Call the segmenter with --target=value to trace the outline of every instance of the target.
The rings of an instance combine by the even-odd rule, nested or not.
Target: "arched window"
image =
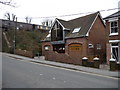
[[[50,47],[51,46],[48,45],[44,46],[44,50],[47,51],[51,50],[50,49]]]

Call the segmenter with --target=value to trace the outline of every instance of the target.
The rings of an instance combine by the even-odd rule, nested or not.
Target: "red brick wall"
[[[93,44],[94,46],[94,48],[92,48],[88,49],[88,55],[95,55],[100,57],[102,63],[104,61],[105,63],[106,59],[106,54],[105,56],[106,52],[106,43],[107,39],[106,35],[105,26],[103,26],[103,24],[99,17],[98,17],[93,25],[93,26],[90,31],[88,35],[89,35],[88,38],[88,44]],[[101,50],[97,49],[97,44],[100,44],[101,45],[101,49],[99,49]]]
[[[65,53],[58,53],[54,51],[53,52],[53,48],[50,42],[44,42],[42,43],[42,47],[43,55],[45,55],[45,59],[48,60],[56,61],[61,62],[68,63],[77,64],[81,64],[82,62],[82,58],[85,56],[87,56],[87,48],[86,39],[84,38],[77,38],[75,39],[70,39],[66,40],[65,49]],[[78,51],[71,52],[70,53],[68,47],[70,44],[74,44],[75,43],[83,45],[82,46],[82,53],[76,52]],[[49,45],[51,48],[49,51],[45,51],[44,48],[44,46],[48,45],[47,46]]]
[[[33,58],[34,56],[32,52],[32,51],[21,50],[19,49],[15,49],[15,52],[16,54],[28,57]]]
[[[45,52],[53,51],[53,48],[51,43],[49,42],[42,42],[42,55],[45,55],[47,53]],[[49,50],[47,51],[45,51],[45,46],[50,46]]]
[[[67,39],[66,42],[66,48],[65,46],[66,50],[66,54],[67,53],[71,56],[77,59],[77,60],[81,60],[83,58],[81,57],[87,56],[87,39],[85,38],[77,38],[75,39]],[[75,43],[83,45],[82,46],[82,48],[81,53],[80,53],[76,51],[72,52],[74,53],[70,52],[69,53],[68,47],[70,44],[74,44]]]
[[[109,64],[109,61],[111,57],[111,47],[109,43],[107,43],[106,46],[106,52],[107,64]]]
[[[45,59],[47,60],[54,61],[67,63],[76,64],[81,64],[81,60],[77,60],[70,56],[68,55],[70,54],[64,53],[66,54],[62,53],[58,53],[53,51],[48,51],[50,52],[46,52],[45,56],[46,58]]]
[[[110,45],[109,40],[120,40],[120,17],[118,20],[118,25],[119,31],[118,32],[119,34],[114,36],[110,36],[110,23],[107,19],[106,22],[106,28],[107,38],[107,42],[106,47],[107,45],[106,49],[106,53],[107,57],[106,55],[108,65],[109,63],[110,58],[111,60],[111,49]],[[119,46],[119,58],[120,56],[120,43],[118,44]],[[119,60],[120,62],[120,57]]]

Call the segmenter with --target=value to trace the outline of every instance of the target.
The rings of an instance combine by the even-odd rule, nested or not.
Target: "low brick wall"
[[[45,60],[48,60],[53,61],[66,63],[73,64],[81,65],[82,64],[82,60],[79,60],[69,56],[68,54],[64,53],[59,53],[52,51],[48,51],[50,52],[46,52],[45,56]]]
[[[34,56],[32,52],[33,51],[29,51],[18,49],[16,49],[15,52],[16,54],[28,57],[33,58]]]
[[[120,63],[112,62],[110,62],[110,71],[120,71]]]

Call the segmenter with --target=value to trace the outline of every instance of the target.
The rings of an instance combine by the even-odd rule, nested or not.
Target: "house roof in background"
[[[110,19],[111,18],[120,17],[120,11],[116,12],[104,18],[104,20]]]

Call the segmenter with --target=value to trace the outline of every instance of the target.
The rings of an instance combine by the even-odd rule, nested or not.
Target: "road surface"
[[[2,82],[3,88],[118,88],[118,79],[114,78],[107,77],[96,75],[86,73],[80,72],[82,71],[77,71],[69,70],[52,66],[41,64],[39,64],[23,60],[22,60],[15,58],[10,57],[3,54],[2,61],[3,64],[2,65],[3,75],[2,73],[3,84]]]

